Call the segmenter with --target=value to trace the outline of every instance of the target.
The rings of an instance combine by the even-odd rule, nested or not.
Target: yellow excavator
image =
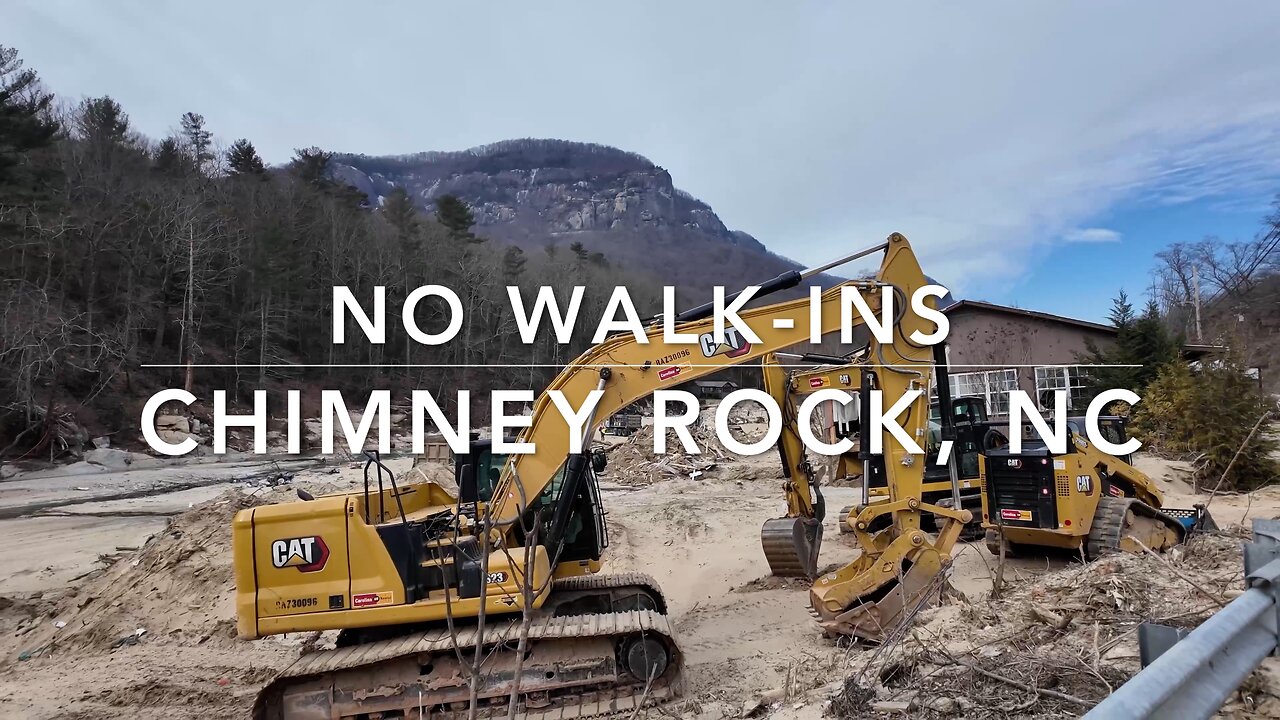
[[[578,452],[571,452],[569,432],[547,393],[539,397],[522,440],[536,444],[537,452],[502,459],[480,444],[458,460],[458,498],[431,482],[401,486],[378,465],[377,487],[279,504],[243,510],[233,520],[233,542],[238,634],[246,640],[279,633],[340,630],[336,649],[305,654],[267,686],[256,700],[255,716],[277,718],[461,717],[473,712],[539,717],[577,717],[618,712],[680,694],[682,657],[657,583],[644,575],[598,575],[608,534],[595,473],[601,462],[586,443],[597,421],[657,391],[809,341],[810,302],[802,298],[738,312],[762,341],[751,344],[735,333],[714,337],[711,302],[676,316],[676,332],[699,334],[698,345],[665,343],[660,322],[650,324],[646,344],[625,333],[588,349],[549,384],[576,408],[594,391],[601,391]],[[861,510],[854,526],[863,553],[854,563],[817,579],[810,594],[814,612],[827,632],[879,639],[907,610],[928,600],[968,512],[926,504],[919,497],[923,464],[886,431],[882,456],[890,498]],[[873,387],[896,399],[909,390],[923,391],[905,424],[922,439],[933,358],[930,347],[912,341],[912,332],[933,333],[934,325],[910,310],[909,297],[927,281],[906,238],[894,233],[885,242],[812,270],[788,272],[760,286],[757,296],[796,286],[811,276],[876,252],[885,253],[875,278],[847,281],[822,293],[816,319],[824,335],[842,327],[841,290],[853,287],[876,314],[885,288],[895,297],[894,344],[869,348],[874,363],[859,372],[864,406]],[[920,529],[920,513],[928,511],[946,520],[936,539]],[[866,528],[882,514],[893,518],[890,527],[873,535]]]

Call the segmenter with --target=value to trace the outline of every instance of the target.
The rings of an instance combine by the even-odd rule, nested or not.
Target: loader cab
[[[1103,438],[1110,443],[1118,445],[1127,442],[1130,437],[1127,431],[1127,418],[1119,416],[1099,416],[1098,421],[1098,429]],[[1087,439],[1085,432],[1085,416],[1068,416],[1067,423],[1069,432]],[[1132,453],[1116,457],[1129,465],[1134,463]]]

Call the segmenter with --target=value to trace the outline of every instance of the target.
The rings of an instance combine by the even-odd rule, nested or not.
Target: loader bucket
[[[1200,503],[1191,508],[1159,508],[1160,512],[1172,517],[1182,525],[1187,535],[1197,532],[1214,532],[1220,530],[1205,506]]]
[[[817,574],[817,563],[820,550],[823,530],[821,521],[815,518],[784,517],[767,520],[762,526],[761,537],[763,549],[773,575],[785,577],[801,577],[814,578]]]

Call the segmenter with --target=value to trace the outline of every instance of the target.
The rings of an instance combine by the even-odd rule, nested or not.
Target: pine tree
[[[1108,318],[1116,329],[1124,329],[1133,323],[1134,317],[1132,306],[1125,291],[1121,288],[1117,297],[1113,299],[1112,307],[1108,314]]]
[[[1160,313],[1157,303],[1152,298],[1147,304],[1142,315],[1133,321],[1126,340],[1129,346],[1127,352],[1134,363],[1141,366],[1133,369],[1135,385],[1139,388],[1146,388],[1163,366],[1179,360],[1181,343],[1171,335]]]
[[[212,132],[206,129],[204,117],[198,113],[188,112],[182,116],[181,121],[182,132],[192,159],[197,169],[203,170],[206,164],[215,158],[211,152],[212,138]]]
[[[484,238],[477,237],[472,231],[475,221],[472,212],[465,202],[450,194],[439,197],[436,203],[437,219],[446,229],[451,239],[471,243],[484,242]]]
[[[523,274],[525,270],[527,259],[523,250],[518,247],[512,246],[507,249],[503,256],[503,273],[508,283],[516,283]]]
[[[398,237],[404,242],[416,234],[418,229],[418,212],[406,190],[400,187],[396,187],[385,197],[382,210],[390,224],[396,229]]]
[[[23,178],[30,172],[24,168],[28,154],[51,145],[59,129],[58,125],[50,116],[49,111],[53,96],[42,91],[37,73],[30,69],[24,69],[15,49],[0,45],[0,186],[23,184]]]
[[[187,174],[192,169],[190,159],[183,150],[178,139],[172,136],[164,139],[159,143],[152,157],[152,169],[158,173],[172,177],[179,177]]]
[[[81,137],[89,142],[103,145],[120,144],[126,142],[129,129],[129,118],[117,101],[108,96],[86,99],[81,102],[76,115],[76,122]]]
[[[1177,361],[1180,356],[1180,344],[1169,333],[1161,318],[1158,307],[1154,301],[1149,301],[1142,316],[1136,318],[1126,293],[1122,289],[1114,300],[1109,317],[1116,330],[1116,341],[1105,349],[1090,340],[1086,345],[1087,351],[1080,359],[1083,364],[1095,366],[1089,369],[1088,383],[1091,396],[1108,389],[1127,389],[1139,393],[1153,380],[1164,365]]]
[[[232,175],[241,175],[265,177],[265,166],[252,143],[244,138],[237,140],[231,145],[226,154],[229,169]]]
[[[295,149],[295,155],[290,164],[290,170],[303,181],[318,187],[325,187],[329,184],[328,173],[332,154],[324,151],[317,147]]]

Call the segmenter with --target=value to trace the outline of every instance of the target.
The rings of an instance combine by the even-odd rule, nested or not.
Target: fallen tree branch
[[[1082,699],[1071,695],[1033,686],[984,669],[972,663],[954,658],[947,654],[956,663],[962,665],[990,679],[998,681],[1026,691],[1033,692],[1043,696],[1070,703],[1085,708],[1092,708],[1094,703]]]

